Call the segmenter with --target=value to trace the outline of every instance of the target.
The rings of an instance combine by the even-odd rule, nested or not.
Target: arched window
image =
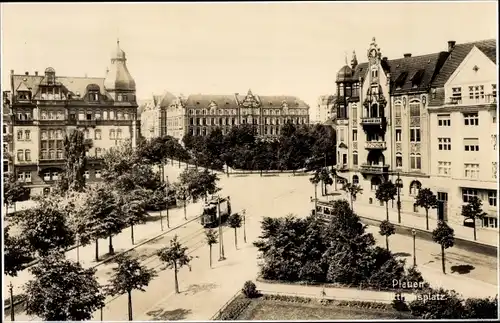
[[[352,184],[357,185],[359,184],[359,177],[357,175],[353,175],[352,182]]]
[[[381,182],[379,177],[372,177],[371,182],[371,189],[372,191],[376,191],[378,188]]]
[[[50,150],[49,153],[49,159],[55,159],[56,157],[55,150]]]
[[[417,196],[421,187],[421,183],[419,181],[415,180],[416,181],[412,181],[409,188],[409,192],[411,196]]]
[[[402,110],[402,103],[401,101],[397,101],[394,103],[395,111],[395,117],[397,118],[401,118]]]
[[[403,166],[403,161],[402,154],[398,152],[397,154],[396,152],[396,168],[402,168]]]
[[[419,100],[411,100],[409,104],[410,113],[410,117],[419,117],[420,115],[420,107],[421,105]]]
[[[29,149],[28,149],[26,150],[25,151],[25,160],[27,161],[31,161],[31,153]]]
[[[371,105],[370,112],[370,117],[372,118],[379,117],[378,109],[378,105],[379,104],[375,103]]]

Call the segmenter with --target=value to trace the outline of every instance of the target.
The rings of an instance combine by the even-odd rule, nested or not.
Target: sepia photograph
[[[2,177],[3,320],[8,321],[355,321],[461,319],[498,319],[499,269],[497,36],[498,32],[498,1],[324,1],[242,2],[131,2],[1,3]]]

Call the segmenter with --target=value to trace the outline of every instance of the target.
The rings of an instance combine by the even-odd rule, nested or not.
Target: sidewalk
[[[134,235],[135,245],[132,245],[130,227],[125,228],[121,233],[112,238],[115,255],[132,248],[137,247],[143,242],[160,234],[168,232],[166,216],[166,211],[162,211],[164,229],[162,232],[159,216],[161,212],[150,212],[152,220],[144,224],[134,226]],[[99,245],[99,262],[95,262],[95,242],[83,247],[73,249],[66,252],[66,257],[71,260],[77,261],[77,257],[84,268],[88,268],[98,266],[104,263],[109,258],[108,249],[109,239],[100,239],[98,243]],[[23,292],[24,284],[33,278],[27,267],[15,277],[11,277],[4,274],[4,284],[3,289],[5,298],[8,298],[8,286],[11,281],[13,285],[14,296]],[[182,206],[174,209],[169,209],[170,229],[187,222],[184,218],[184,212]],[[200,202],[193,204],[188,204],[186,209],[188,222],[194,218],[200,215]]]
[[[421,213],[401,212],[401,223],[398,223],[397,208],[391,208],[389,204],[389,220],[393,223],[426,231],[425,209]],[[354,211],[360,216],[382,221],[386,219],[386,211],[385,206],[371,205],[358,202],[354,202]],[[498,241],[500,234],[498,230],[493,230],[482,228],[476,228],[477,242],[498,247]],[[473,228],[469,228],[451,223],[447,224],[454,229],[455,237],[466,240],[473,241]],[[436,218],[429,214],[429,232],[435,229],[437,225]],[[349,199],[344,192],[343,194],[334,198],[336,199]]]

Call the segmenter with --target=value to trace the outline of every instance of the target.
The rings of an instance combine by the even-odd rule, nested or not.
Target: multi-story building
[[[451,202],[451,187],[458,184],[447,184],[435,178],[434,174],[438,171],[438,161],[451,162],[441,151],[433,151],[434,147],[439,147],[435,123],[431,117],[432,106],[442,106],[438,99],[446,89],[446,82],[471,50],[474,46],[470,44],[457,45],[453,42],[449,42],[447,51],[418,56],[405,53],[403,58],[392,59],[384,58],[374,38],[367,51],[368,62],[358,64],[355,54],[350,66],[343,66],[337,74],[337,118],[336,122],[337,138],[337,174],[349,182],[358,183],[363,189],[363,194],[358,197],[371,204],[376,203],[375,192],[381,182],[387,179],[399,182],[402,211],[420,212],[415,203],[415,197],[421,187],[431,188],[442,202],[438,211],[439,217],[452,221],[463,223],[460,211],[462,204],[462,196],[454,189],[453,198],[459,197],[461,201]],[[472,170],[464,170],[475,167],[473,160],[465,163],[456,171],[470,176]],[[449,136],[442,136],[441,146],[449,144]],[[495,47],[488,47],[489,55],[495,55]],[[445,190],[437,185],[451,185],[449,190]],[[492,86],[494,77],[483,86]],[[457,130],[456,135],[464,135],[463,129]],[[480,136],[471,134],[469,138],[477,138]],[[494,187],[492,183],[484,187]]]
[[[149,139],[166,135],[169,135],[179,139],[184,134],[179,131],[179,129],[173,129],[179,126],[175,121],[174,115],[176,111],[173,107],[177,104],[181,102],[180,98],[169,92],[167,92],[163,95],[155,95],[149,100],[148,100],[140,107],[141,111],[141,133],[144,138]],[[170,128],[167,126],[171,124]]]
[[[279,134],[281,126],[289,121],[295,125],[309,124],[309,107],[306,103],[294,96],[256,96],[249,90],[247,95],[210,95],[200,94],[190,95],[186,98],[166,95],[157,110],[165,110],[161,113],[156,113],[160,120],[156,121],[142,119],[143,129],[149,129],[150,124],[166,124],[166,133],[180,140],[187,133],[194,135],[207,135],[216,127],[220,127],[225,135],[233,126],[243,124],[250,124],[254,126],[259,136],[270,138],[275,137]]]
[[[93,143],[87,153],[89,158],[85,177],[91,181],[99,179],[101,174],[100,165],[102,153],[125,139],[130,139],[135,146],[138,131],[136,119],[137,109],[135,90],[135,82],[127,69],[125,53],[117,42],[117,48],[111,59],[111,65],[105,78],[77,77],[58,76],[53,68],[47,68],[43,76],[35,72],[33,76],[27,73],[19,75],[11,71],[10,80],[12,92],[10,115],[12,122],[12,131],[13,137],[11,151],[13,155],[13,167],[19,181],[27,182],[33,193],[46,192],[53,183],[59,179],[59,175],[65,166],[65,160],[63,143],[65,136],[75,129],[82,131],[88,143]]]
[[[329,119],[335,119],[336,115],[336,111],[335,106],[336,97],[333,95],[323,95],[318,98],[318,99],[316,115],[316,119],[315,122],[318,123],[323,123],[327,121]]]
[[[461,44],[450,43],[451,54],[446,61],[432,84],[428,109],[430,139],[429,143],[431,187],[441,200],[446,201],[448,214],[460,214],[462,205],[473,196],[479,197],[483,203],[483,210],[488,214],[478,226],[498,228],[497,210],[498,202],[497,177],[498,162],[497,139],[497,90],[496,40],[488,40],[473,43]],[[456,218],[451,220],[463,222],[463,218]]]
[[[13,160],[11,150],[12,152],[12,122],[10,110],[11,110],[11,96],[10,91],[3,91],[3,103],[2,107],[3,123],[3,142],[3,172],[4,176],[8,176],[11,169]]]

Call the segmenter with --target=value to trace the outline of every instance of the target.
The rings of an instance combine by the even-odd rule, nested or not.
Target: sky
[[[389,59],[402,57],[404,53],[423,54],[447,50],[447,41],[452,40],[461,43],[497,37],[497,2],[468,2],[349,2],[210,3],[10,3],[1,5],[2,39],[2,84],[9,85],[9,74],[12,69],[18,74],[40,72],[51,65],[60,76],[89,76],[104,77],[118,38],[122,49],[126,52],[128,69],[136,81],[138,99],[149,99],[152,93],[159,94],[169,91],[175,94],[223,94],[246,93],[250,88],[255,95],[296,95],[311,105],[310,115],[314,117],[318,96],[335,93],[335,75],[355,49],[359,62],[366,61],[368,46],[374,36],[383,53]]]

